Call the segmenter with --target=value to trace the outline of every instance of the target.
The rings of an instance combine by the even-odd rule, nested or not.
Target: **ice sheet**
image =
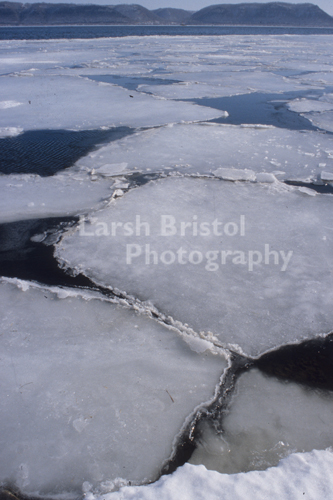
[[[113,173],[125,173],[117,164],[125,162],[128,170],[149,171],[155,172],[172,170],[184,173],[210,174],[219,168],[250,169],[257,173],[266,172],[275,173],[279,179],[297,179],[304,180],[318,177],[324,165],[327,170],[333,169],[333,142],[331,136],[307,131],[293,131],[270,127],[247,127],[213,124],[184,124],[157,128],[152,130],[140,132],[101,148],[78,161],[76,166],[90,170],[99,168],[106,164],[114,164]]]
[[[309,74],[305,74],[300,76],[299,79],[302,83],[313,84],[320,86],[332,85],[333,83],[333,74],[331,71],[323,72],[317,71],[319,72],[310,72]]]
[[[315,451],[303,454],[297,453],[281,461],[279,465],[263,472],[259,471],[230,475],[218,473],[214,471],[207,471],[204,466],[197,466],[186,464],[177,470],[173,475],[163,477],[155,484],[142,487],[123,487],[120,492],[109,494],[87,494],[88,500],[156,500],[173,500],[177,498],[188,498],[192,500],[227,500],[231,499],[236,500],[261,500],[269,498],[273,500],[301,500],[305,498],[316,499],[324,497],[331,498],[333,489],[333,481],[331,471],[333,464],[333,455],[330,449],[326,451]]]
[[[293,111],[300,113],[305,117],[311,121],[314,125],[324,130],[331,132],[333,132],[333,101],[332,94],[328,94],[324,93],[323,96],[317,99],[296,99],[288,103],[288,107]]]
[[[112,189],[114,182],[100,177],[94,182],[86,173],[75,173],[71,172],[44,178],[37,175],[0,175],[0,190],[2,194],[0,198],[0,223],[33,218],[44,218],[56,216],[83,214],[102,206],[111,198],[114,189]]]
[[[222,421],[223,433],[217,435],[210,426],[206,424],[198,447],[191,458],[190,463],[197,464],[203,464],[209,469],[231,474],[253,470],[263,470],[276,464],[284,457],[296,451],[306,452],[315,449],[323,449],[333,445],[333,432],[331,424],[333,413],[333,397],[329,391],[321,393],[304,388],[294,383],[285,383],[261,374],[258,370],[254,370],[241,376],[236,386],[236,390],[229,408]]]
[[[183,330],[204,330],[203,337],[211,329],[217,342],[254,355],[284,343],[332,330],[331,242],[331,198],[304,188],[284,188],[276,179],[331,178],[333,151],[331,135],[264,128],[185,124],[170,126],[174,122],[205,120],[222,114],[216,110],[169,100],[264,92],[308,91],[307,98],[294,108],[322,128],[332,132],[332,63],[331,36],[239,36],[217,37],[130,37],[123,39],[23,41],[0,41],[1,89],[0,136],[10,136],[35,127],[83,129],[125,124],[135,127],[165,125],[122,140],[81,161],[68,173],[76,178],[0,177],[2,221],[92,212],[95,224],[82,226],[88,231],[100,231],[92,237],[69,235],[58,249],[59,255],[100,282],[113,285],[144,300],[152,300],[161,311],[182,322]],[[3,356],[3,390],[11,389],[2,399],[8,441],[1,446],[6,479],[29,493],[81,489],[89,500],[90,491],[108,492],[125,479],[153,477],[171,450],[172,440],[196,405],[210,398],[225,362],[205,352],[206,342],[193,336],[189,347],[174,333],[144,317],[96,299],[88,302],[63,290],[55,294],[45,290],[18,291],[1,284],[2,325],[13,341]],[[206,498],[245,498],[252,489],[254,498],[329,498],[333,489],[331,482],[332,454],[324,451],[290,457],[269,471],[227,476],[189,465],[153,486],[122,490],[123,498]],[[129,187],[125,178],[112,187],[108,177],[133,171],[182,173],[233,177],[236,183],[205,179],[168,179],[140,187],[111,202],[107,210],[98,212],[114,189]],[[83,77],[106,75],[179,80],[183,83],[161,86],[142,86],[138,89],[158,94],[161,98],[94,82]],[[211,235],[190,236],[186,225],[186,236],[161,238],[156,232],[162,215],[173,215],[178,223],[207,222]],[[117,231],[117,238],[105,237],[103,223],[134,223],[137,215],[150,223],[151,235],[132,237]],[[126,244],[147,245],[158,254],[159,265],[154,265],[155,253],[149,253],[150,265],[132,256],[133,266],[123,261]],[[246,265],[219,253],[219,269],[214,271],[216,261],[198,263],[199,252],[245,250]],[[245,215],[245,236],[230,235]],[[223,236],[212,235],[214,219],[222,219]],[[111,388],[112,401],[103,395],[105,377],[114,382]],[[185,265],[169,263],[178,248],[186,249],[174,258],[187,258]],[[238,182],[252,169],[257,184]],[[274,426],[266,431],[272,441],[278,438]],[[305,408],[303,394],[292,392],[301,399],[299,409]],[[313,415],[310,407],[308,424],[312,431]],[[269,263],[265,264],[265,244],[269,251]],[[93,174],[77,173],[77,166]],[[110,447],[117,455],[110,460]],[[58,395],[65,385],[62,401]],[[113,434],[109,434],[111,414]]]
[[[333,133],[333,112],[331,111],[327,111],[319,114],[311,113],[305,114],[305,115],[312,123],[318,127]]]
[[[156,478],[164,460],[171,454],[173,441],[187,418],[199,404],[213,397],[215,387],[226,364],[225,358],[205,352],[198,354],[173,331],[138,313],[90,295],[69,289],[30,288],[27,282],[21,282],[21,290],[13,284],[2,282],[0,286],[1,302],[1,388],[0,409],[2,426],[0,456],[0,482],[9,481],[26,494],[54,494],[74,491],[79,495],[84,482],[95,486],[119,478],[136,483]]]
[[[169,99],[190,99],[208,97],[217,97],[235,95],[235,94],[245,92],[244,87],[240,86],[224,87],[226,86],[205,82],[190,82],[186,81],[181,83],[169,85],[160,85],[159,88],[145,85],[141,85],[138,89],[139,91],[148,93]],[[185,77],[185,75],[180,74],[179,76]]]
[[[300,99],[296,99],[288,103],[288,108],[296,112],[301,113],[316,112],[329,111],[333,109],[333,103],[331,103],[315,99],[308,99],[302,98]]]
[[[151,300],[158,309],[198,331],[211,331],[224,344],[238,344],[247,354],[256,355],[271,347],[330,330],[333,321],[331,275],[331,243],[333,237],[331,219],[332,199],[330,195],[311,196],[280,183],[263,184],[230,182],[208,179],[168,178],[152,182],[129,192],[106,209],[91,214],[91,223],[82,222],[80,229],[64,238],[57,248],[57,256],[69,266],[85,273],[95,281],[115,287],[144,300]]]
[[[107,69],[111,74],[167,78],[173,77],[185,82],[200,82],[204,84],[219,85],[222,92],[244,93],[249,86],[252,90],[275,91],[279,92],[306,86],[322,88],[324,80],[327,84],[331,69],[332,57],[330,49],[330,36],[270,36],[260,37],[260,44],[256,36],[241,35],[235,36],[175,37],[135,37],[87,40],[0,41],[2,75],[14,74],[19,75],[36,75],[56,69],[57,75],[105,74]],[[199,94],[195,95],[195,91],[187,97],[202,97],[202,86],[198,85]],[[183,97],[184,87],[179,86],[179,98]],[[322,73],[318,77],[305,72]],[[222,78],[229,80],[223,83]],[[166,93],[171,89],[165,88]],[[159,92],[163,90],[155,88]]]
[[[272,92],[283,92],[301,89],[300,85],[281,76],[270,72],[256,71],[251,70],[247,71],[231,71],[233,72],[222,71],[218,72],[210,71],[205,70],[198,72],[197,70],[193,72],[175,73],[174,78],[181,80],[190,84],[188,88],[181,84],[175,84],[168,86],[157,86],[141,85],[140,90],[153,93],[155,95],[170,98],[181,98],[204,97],[209,96],[211,92],[206,93],[203,84],[207,82],[214,87],[214,92],[218,92],[216,86],[220,86],[220,93],[217,94],[223,96],[255,91]],[[199,84],[197,96],[193,85]]]
[[[19,96],[22,105],[1,110],[0,119],[0,127],[19,127],[26,130],[47,129],[91,129],[103,126],[119,126],[123,125],[134,127],[159,125],[171,122],[192,121],[206,120],[223,115],[220,111],[204,108],[190,103],[177,103],[134,92],[109,84],[95,82],[89,79],[71,76],[45,75],[36,74],[29,77],[4,76],[0,79],[1,99],[6,100],[13,100]]]

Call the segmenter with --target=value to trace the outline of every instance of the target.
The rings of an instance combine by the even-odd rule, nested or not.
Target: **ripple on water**
[[[0,165],[0,172],[4,174],[37,174],[43,177],[52,176],[57,172],[72,166],[81,158],[97,148],[99,145],[117,140],[133,133],[135,130],[128,127],[115,127],[104,130],[88,130],[80,131],[58,130],[44,130],[28,131],[14,137],[0,138],[0,148],[1,152]]]

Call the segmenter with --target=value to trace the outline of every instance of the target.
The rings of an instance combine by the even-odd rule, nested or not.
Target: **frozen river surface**
[[[0,109],[0,297],[0,379],[0,486],[9,494],[69,499],[85,496],[88,500],[169,499],[333,499],[333,427],[332,327],[333,219],[332,214],[333,170],[333,106],[332,35],[241,35],[221,36],[163,36],[58,40],[1,40]]]

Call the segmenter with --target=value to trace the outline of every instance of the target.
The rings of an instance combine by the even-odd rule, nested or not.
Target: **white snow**
[[[258,471],[229,475],[207,470],[203,465],[186,464],[170,476],[164,476],[157,482],[151,485],[136,487],[127,486],[115,493],[86,493],[87,500],[157,500],[174,500],[178,499],[195,500],[252,500],[302,500],[306,498],[317,500],[321,498],[332,499],[333,477],[331,473],[333,465],[333,452],[329,449],[324,451],[313,451],[309,453],[296,453],[281,461],[277,467],[273,467],[265,471]]]

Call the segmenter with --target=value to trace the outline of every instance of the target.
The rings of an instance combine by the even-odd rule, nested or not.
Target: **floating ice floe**
[[[209,469],[231,474],[253,470],[263,470],[273,465],[277,465],[280,459],[296,451],[307,452],[316,449],[325,449],[329,446],[333,446],[333,432],[331,424],[333,413],[333,397],[329,392],[323,393],[312,391],[294,383],[281,382],[274,378],[265,376],[257,370],[253,370],[248,373],[243,374],[237,382],[235,392],[227,411],[223,413],[223,433],[217,434],[207,423],[203,428],[198,447],[194,452],[189,463],[205,465]]]
[[[330,172],[322,171],[320,177],[322,181],[327,182],[333,182],[333,172]]]
[[[174,438],[197,406],[213,397],[215,388],[226,365],[226,358],[209,353],[209,344],[192,349],[177,333],[134,311],[112,303],[93,293],[67,289],[49,289],[23,282],[17,282],[21,290],[15,284],[15,279],[13,283],[0,282],[1,308],[1,386],[0,411],[1,415],[0,484],[6,480],[26,494],[54,494],[80,492],[84,482],[96,487],[101,482],[123,477],[123,485],[131,481],[135,484],[156,479],[164,462],[171,455]]]
[[[333,132],[333,112],[331,111],[325,111],[327,112],[322,112],[317,114],[315,113],[310,113],[305,115],[314,125],[329,132]]]
[[[208,124],[179,124],[161,127],[139,132],[103,147],[78,161],[75,166],[99,172],[107,163],[108,172],[115,174],[124,173],[123,163],[127,163],[127,171],[151,172],[172,171],[191,174],[211,174],[222,169],[252,170],[256,173],[268,173],[276,175],[280,179],[295,179],[306,180],[316,177],[322,170],[323,162],[327,171],[331,165],[333,171],[332,138],[326,135],[307,131],[301,132],[269,127],[241,127],[232,125]]]
[[[19,127],[0,127],[0,138],[7,137],[13,137],[18,135],[23,132],[23,129]]]
[[[317,99],[313,99],[309,100],[310,99],[297,99],[290,101],[287,105],[289,109],[295,112],[300,113],[318,112],[329,111],[333,110],[333,103],[322,101]]]
[[[94,168],[91,172],[92,175],[96,175],[96,174],[101,176],[106,177],[114,176],[114,172],[118,173],[125,170],[126,169],[128,165],[126,162],[121,162],[123,163],[119,163],[113,164],[115,163],[101,165],[100,167]],[[98,156],[98,153],[93,153],[89,156],[92,158],[97,154]]]
[[[300,89],[300,84],[296,81],[291,81],[279,75],[268,72],[256,71],[243,69],[242,71],[207,71],[207,66],[201,71],[197,71],[194,67],[194,71],[178,72],[172,73],[173,77],[182,81],[185,83],[176,83],[172,85],[158,86],[142,85],[139,90],[170,99],[179,99],[199,97],[209,97],[213,94],[220,96],[226,96],[255,91],[262,91],[266,93],[273,92],[285,92]],[[206,86],[209,81],[209,87]]]
[[[76,215],[85,213],[102,206],[111,198],[113,182],[100,178],[94,182],[84,173],[69,174],[65,173],[43,178],[37,175],[0,175],[0,190],[2,194],[0,201],[0,223],[33,218],[44,218],[56,216]]]
[[[300,113],[313,123],[316,126],[324,130],[331,132],[333,132],[333,103],[332,94],[324,94],[323,96],[317,99],[296,99],[288,103],[288,107],[293,111]]]
[[[222,116],[223,112],[188,103],[178,103],[138,93],[134,93],[114,85],[100,84],[91,80],[72,76],[66,76],[38,74],[31,78],[1,77],[0,82],[1,95],[3,100],[12,100],[19,96],[21,104],[20,106],[3,109],[0,115],[0,127],[19,127],[25,130],[48,129],[91,129],[102,126],[113,126],[124,125],[136,127],[154,126],[172,122],[182,122],[207,120]]]
[[[239,169],[225,168],[221,167],[211,172],[217,177],[225,180],[236,181],[253,181],[256,179],[255,172],[251,170],[245,169]]]
[[[330,195],[306,196],[296,188],[288,187],[280,183],[231,183],[214,179],[192,179],[175,177],[152,182],[129,192],[106,209],[91,213],[90,220],[82,221],[77,231],[64,237],[56,251],[57,258],[68,267],[84,273],[97,283],[117,288],[142,300],[151,300],[160,311],[198,331],[212,332],[223,346],[237,344],[246,354],[256,355],[272,347],[330,331],[333,322],[331,274],[331,248],[333,233],[331,221],[332,199]]]

